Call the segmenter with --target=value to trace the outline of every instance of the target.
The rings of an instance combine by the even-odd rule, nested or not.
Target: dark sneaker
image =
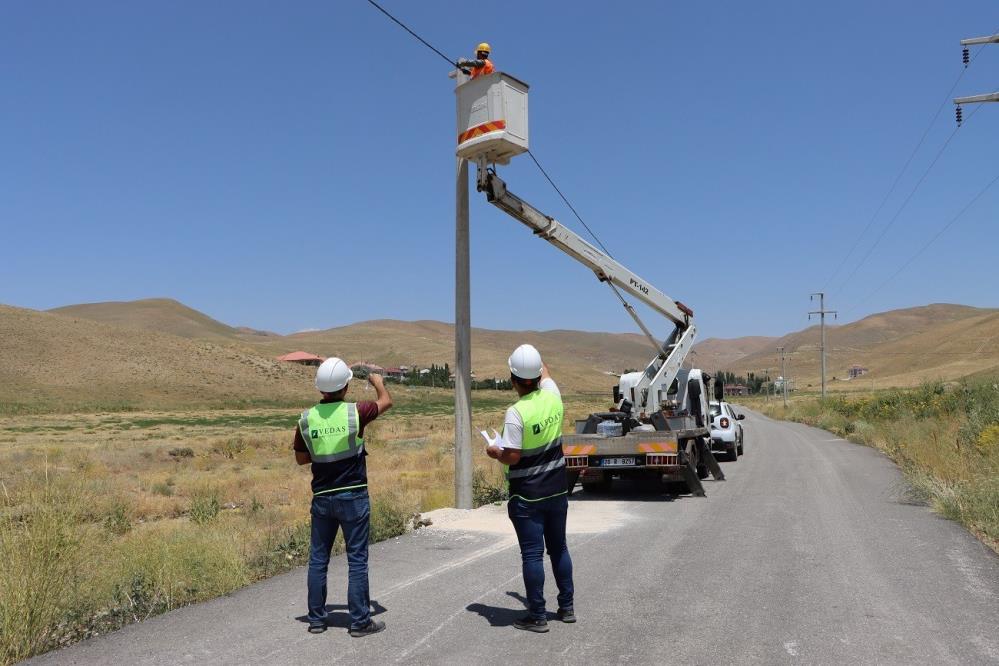
[[[377,633],[382,631],[386,628],[384,621],[370,620],[368,624],[363,627],[350,629],[349,634],[353,637],[361,637]]]
[[[543,619],[535,619],[525,616],[514,621],[513,626],[519,629],[539,633],[547,633],[549,630],[547,620]]]
[[[312,634],[318,634],[322,633],[326,631],[327,627],[325,623],[310,623],[308,627],[308,632]]]
[[[559,608],[556,613],[556,619],[557,619],[565,623],[575,623],[576,619],[573,608],[567,609]]]

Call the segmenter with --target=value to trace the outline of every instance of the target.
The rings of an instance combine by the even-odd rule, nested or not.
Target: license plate
[[[616,467],[635,466],[637,460],[633,457],[613,457],[609,458],[603,458],[601,462],[601,467]]]

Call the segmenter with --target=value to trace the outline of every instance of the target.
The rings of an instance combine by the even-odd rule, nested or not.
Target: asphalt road
[[[371,547],[372,600],[387,631],[356,640],[347,636],[344,601],[346,564],[340,556],[330,568],[334,628],[321,635],[309,635],[301,619],[305,611],[305,570],[298,569],[217,600],[179,610],[39,658],[33,664],[174,664],[485,663],[666,663],[699,664],[758,663],[999,664],[999,559],[959,526],[910,501],[897,467],[875,451],[840,440],[824,431],[750,414],[746,421],[746,457],[722,465],[728,480],[706,483],[708,498],[647,496],[631,488],[596,501],[573,495],[569,544],[575,564],[577,624],[552,623],[549,634],[528,634],[509,625],[523,610],[518,550],[499,506],[478,511],[473,518],[429,528]],[[548,599],[554,600],[554,587],[549,574]]]

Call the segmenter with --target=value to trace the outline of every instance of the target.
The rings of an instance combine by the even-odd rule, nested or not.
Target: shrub
[[[82,551],[76,517],[81,497],[71,492],[57,492],[46,482],[41,490],[23,498],[30,509],[27,515],[16,515],[9,502],[3,505],[0,517],[0,663],[13,663],[54,646],[57,621],[67,605],[74,601],[75,574],[79,571]]]
[[[130,510],[124,503],[119,500],[114,502],[105,517],[104,522],[105,529],[111,534],[115,536],[122,536],[132,528]]]
[[[190,519],[196,524],[203,525],[213,521],[218,515],[221,509],[221,503],[217,491],[211,490],[203,490],[198,492],[192,497],[189,512]]]
[[[154,483],[151,488],[151,492],[156,495],[167,496],[165,497],[173,496],[174,492],[174,487],[166,483]]]
[[[170,456],[176,459],[187,458],[192,458],[194,455],[194,451],[189,447],[179,447],[171,449],[168,453]]]
[[[504,479],[490,478],[482,468],[476,468],[473,473],[473,506],[477,507],[496,502],[502,502],[509,498],[508,488]]]
[[[370,542],[375,542],[398,536],[405,533],[408,520],[413,513],[398,496],[391,495],[381,496],[372,499],[371,506]]]
[[[213,450],[227,459],[233,459],[242,452],[246,450],[247,446],[246,442],[240,437],[228,439],[221,443],[216,445]]]

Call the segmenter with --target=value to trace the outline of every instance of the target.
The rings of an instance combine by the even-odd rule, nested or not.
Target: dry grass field
[[[7,416],[0,420],[0,664],[6,664],[186,604],[228,593],[253,581],[304,563],[308,549],[309,468],[295,465],[291,445],[297,409],[252,408],[241,410],[149,411]],[[411,527],[414,514],[453,504],[453,413],[451,393],[441,390],[396,388],[396,407],[366,430],[374,541],[389,538]],[[475,392],[474,426],[500,427],[504,409],[513,399],[512,392]],[[488,500],[503,483],[499,467],[486,458],[475,441],[476,496]],[[586,397],[565,396],[569,418],[603,407]],[[357,383],[352,399],[372,397]]]

